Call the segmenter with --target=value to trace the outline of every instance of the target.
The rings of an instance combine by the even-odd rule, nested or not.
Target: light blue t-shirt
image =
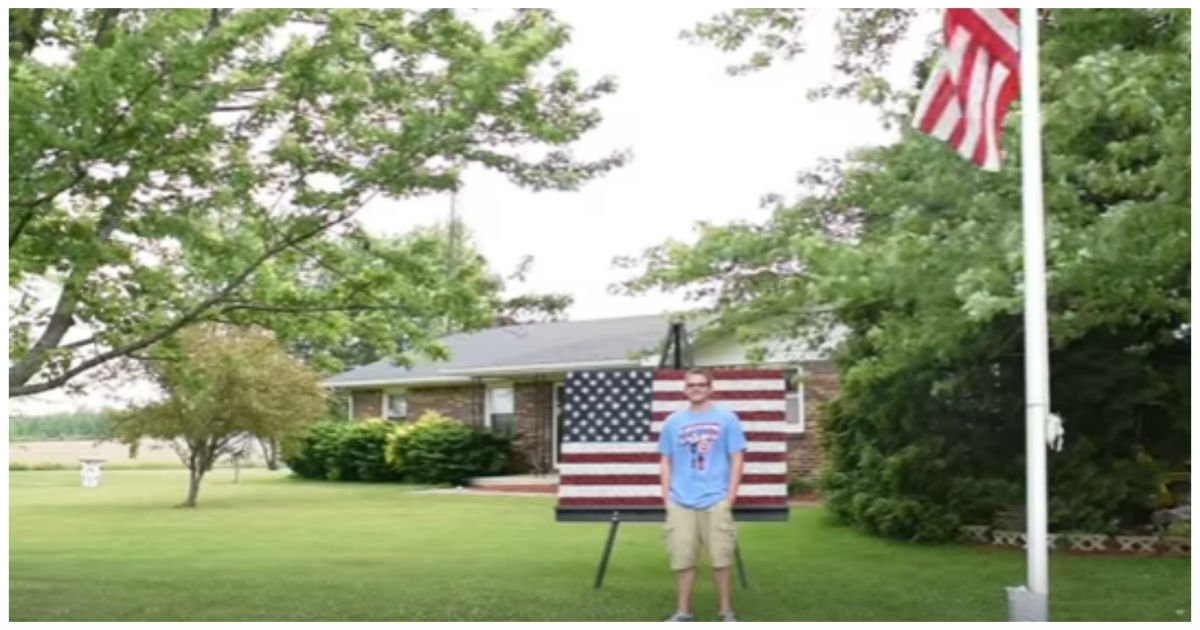
[[[671,500],[680,505],[692,509],[706,509],[724,498],[729,489],[732,454],[746,448],[746,440],[738,418],[731,410],[714,405],[704,412],[694,412],[687,408],[674,412],[665,421],[659,438],[658,451],[671,457]]]

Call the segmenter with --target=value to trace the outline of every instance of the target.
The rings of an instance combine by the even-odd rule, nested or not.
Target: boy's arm
[[[660,479],[662,491],[662,499],[664,506],[668,503],[670,498],[671,476],[670,436],[671,430],[670,424],[665,422],[660,434],[657,449],[660,454]]]
[[[739,419],[735,413],[731,413],[732,419],[730,426],[729,438],[727,443],[730,457],[730,476],[728,497],[730,507],[736,502],[738,490],[739,490],[743,473],[744,454],[747,447],[746,438]]]
[[[666,454],[662,454],[660,460],[660,474],[662,493],[662,497],[664,505],[668,503],[670,498],[671,476],[671,457]]]
[[[742,478],[744,457],[745,450],[737,450],[731,456],[731,477],[730,477],[728,498],[731,506],[736,502],[738,492]]]

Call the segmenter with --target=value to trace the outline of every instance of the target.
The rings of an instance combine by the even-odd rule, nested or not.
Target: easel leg
[[[737,567],[738,580],[743,589],[748,589],[749,587],[746,577],[744,564],[740,552],[740,546],[735,544],[735,559]]]
[[[618,512],[614,512],[612,518],[608,535],[603,554],[598,569],[594,586],[595,590],[601,587],[612,548],[620,522]]]

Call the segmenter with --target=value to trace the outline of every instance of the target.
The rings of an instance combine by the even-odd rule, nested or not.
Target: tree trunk
[[[179,507],[195,508],[201,481],[205,471],[200,462],[193,460],[193,465],[189,472],[189,486],[186,500]]]
[[[274,471],[279,469],[278,456],[278,442],[277,437],[273,437],[258,438],[263,452],[266,468],[269,470]]]

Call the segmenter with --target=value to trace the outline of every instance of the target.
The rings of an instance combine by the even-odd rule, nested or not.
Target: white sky
[[[767,215],[757,204],[764,193],[796,193],[795,174],[825,157],[839,157],[854,147],[891,142],[895,133],[884,131],[873,109],[845,101],[809,102],[804,93],[833,77],[833,9],[814,9],[806,27],[808,51],[792,61],[749,76],[729,77],[724,68],[745,58],[746,53],[729,54],[678,39],[679,32],[712,15],[712,8],[691,8],[681,4],[666,10],[639,10],[633,20],[629,12],[583,7],[556,10],[559,16],[573,27],[573,39],[562,54],[566,66],[578,68],[584,81],[611,74],[618,82],[618,92],[598,102],[604,121],[578,145],[578,156],[597,157],[615,149],[632,148],[633,160],[625,167],[589,183],[576,192],[530,192],[517,187],[502,176],[479,170],[468,171],[457,209],[493,269],[507,276],[526,253],[535,257],[531,272],[517,291],[567,292],[576,298],[569,319],[586,319],[654,313],[688,306],[679,295],[653,295],[631,298],[610,295],[608,287],[629,277],[629,272],[612,266],[614,256],[633,256],[671,237],[693,240],[696,221],[724,223],[737,219],[760,220]],[[399,234],[419,225],[448,219],[449,195],[397,202],[378,201],[359,215],[366,228],[380,234]],[[134,389],[126,386],[93,390],[87,398],[69,398],[60,392],[9,400],[13,413],[37,413],[122,403]],[[924,47],[925,38],[937,28],[936,18],[925,15],[902,44],[888,73],[903,82]]]

